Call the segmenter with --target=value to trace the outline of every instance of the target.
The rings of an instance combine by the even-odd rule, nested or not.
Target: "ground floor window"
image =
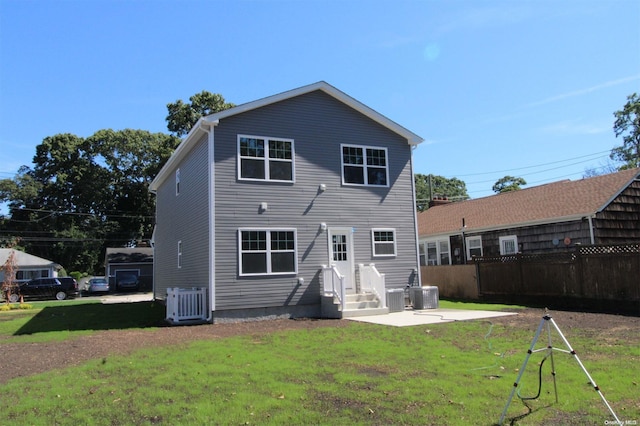
[[[297,254],[296,233],[295,229],[240,229],[238,233],[239,245],[239,276],[264,275],[292,274],[297,272]]]
[[[395,229],[372,229],[372,236],[373,256],[396,256],[396,246]]]
[[[451,265],[450,246],[448,238],[444,238],[446,239],[430,240],[426,241],[420,244],[420,261],[421,265],[426,266],[447,265]]]
[[[517,235],[514,235],[509,236],[499,237],[500,249],[500,255],[507,255],[516,254],[518,251]]]
[[[16,271],[16,275],[15,279],[19,281],[23,281],[28,280],[42,278],[49,278],[49,269],[43,269],[41,270],[20,270]]]
[[[467,259],[470,260],[474,257],[478,257],[483,255],[482,244],[482,240],[481,236],[476,236],[472,237],[466,237],[466,245]]]

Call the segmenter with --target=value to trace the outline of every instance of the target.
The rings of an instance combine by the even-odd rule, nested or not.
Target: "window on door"
[[[509,236],[499,237],[500,251],[500,255],[507,255],[516,254],[518,251],[517,235],[514,235]]]
[[[347,261],[348,257],[347,236],[343,234],[336,234],[332,236],[332,243],[333,261]]]

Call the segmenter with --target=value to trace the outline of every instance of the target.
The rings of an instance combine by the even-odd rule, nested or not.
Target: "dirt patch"
[[[29,343],[1,343],[0,348],[5,359],[12,359],[12,368],[3,370],[0,383],[4,383],[13,378],[27,376],[59,368],[64,368],[80,364],[89,359],[99,359],[114,355],[125,355],[142,348],[175,345],[197,340],[205,340],[216,339],[239,335],[259,335],[287,330],[304,329],[314,329],[324,327],[347,327],[351,322],[347,320],[319,320],[305,319],[289,320],[283,319],[246,322],[170,327],[163,327],[151,330],[113,330],[103,331],[61,342]],[[569,340],[573,330],[587,336],[624,341],[631,345],[640,343],[640,317],[564,311],[550,313],[555,322]],[[519,315],[491,318],[491,322],[530,330],[535,333],[545,313],[539,309],[515,310]]]
[[[287,330],[304,329],[313,329],[323,327],[345,327],[350,322],[346,320],[326,320],[304,319],[289,320],[283,319],[232,323],[167,327],[145,330],[115,330],[99,331],[94,334],[60,342],[28,343],[1,343],[0,348],[5,359],[11,359],[12,368],[4,369],[0,378],[0,384],[14,378],[28,376],[59,368],[64,368],[81,364],[87,360],[105,358],[112,355],[125,355],[142,348],[176,345],[198,340],[209,340],[241,335],[259,335]]]

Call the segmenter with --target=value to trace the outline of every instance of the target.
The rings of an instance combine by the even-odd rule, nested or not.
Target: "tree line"
[[[99,274],[103,269],[106,247],[138,246],[151,239],[154,224],[155,200],[147,187],[180,143],[180,137],[186,135],[199,118],[234,106],[218,94],[203,91],[190,97],[188,103],[180,100],[167,104],[166,122],[169,133],[154,133],[144,130],[126,129],[122,130],[102,129],[85,138],[67,132],[47,137],[37,146],[32,166],[21,166],[14,178],[0,180],[0,202],[8,203],[8,216],[0,218],[0,247],[17,247],[37,256],[54,260],[71,271]],[[636,93],[628,97],[623,109],[614,113],[615,118],[614,129],[616,137],[622,137],[623,144],[611,151],[611,159],[622,163],[621,169],[640,166],[640,99]],[[422,211],[428,208],[429,201],[436,197],[445,197],[452,200],[469,199],[465,182],[459,179],[433,175],[415,174],[416,210]],[[519,177],[505,176],[492,187],[495,192],[518,190],[527,182]]]

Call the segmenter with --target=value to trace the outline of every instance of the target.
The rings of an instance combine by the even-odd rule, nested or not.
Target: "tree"
[[[1,285],[1,290],[7,304],[10,304],[11,294],[17,294],[17,286],[15,283],[16,274],[17,270],[17,263],[15,257],[15,249],[10,245],[10,251],[6,261],[0,268],[3,273],[3,281]],[[22,304],[22,297],[21,299],[20,299]]]
[[[177,137],[161,133],[127,129],[119,131],[105,129],[85,139],[71,134],[60,134],[45,138],[36,148],[33,169],[24,166],[13,180],[0,180],[0,197],[9,203],[12,234],[25,235],[24,245],[30,253],[54,260],[70,270],[98,273],[102,266],[106,247],[133,245],[139,240],[145,240],[151,237],[155,207],[155,200],[148,190],[148,184],[168,159],[179,142]]]
[[[469,199],[465,182],[454,177],[449,179],[442,176],[416,174],[414,175],[416,195],[416,210],[421,211],[428,209],[429,201],[437,196],[444,197],[455,200]]]
[[[203,91],[194,95],[189,98],[190,103],[185,103],[181,100],[177,100],[176,102],[167,104],[168,114],[166,118],[168,130],[177,137],[181,137],[187,134],[201,117],[221,111],[235,106],[234,104],[226,102],[223,96],[219,94],[214,94],[207,91]]]
[[[619,168],[620,170],[640,167],[640,97],[635,92],[627,97],[627,101],[622,110],[614,112],[615,121],[613,126],[616,138],[622,135],[623,145],[612,149],[610,156],[611,159],[625,163]]]
[[[493,186],[492,190],[497,193],[500,193],[513,191],[520,190],[522,185],[526,185],[527,183],[523,178],[519,177],[505,176],[497,181]]]

